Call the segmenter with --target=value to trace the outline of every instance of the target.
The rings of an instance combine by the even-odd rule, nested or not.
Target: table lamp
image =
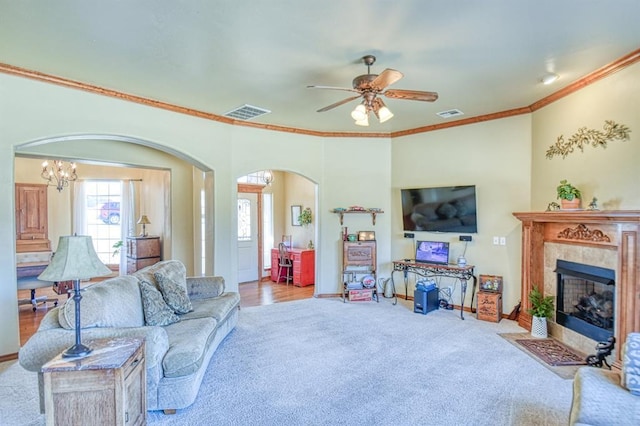
[[[137,224],[142,224],[143,228],[141,236],[144,237],[148,236],[147,235],[146,230],[146,224],[150,224],[151,223],[147,216],[142,214],[137,222]]]
[[[80,280],[111,274],[111,270],[103,264],[94,250],[91,236],[74,236],[60,236],[57,249],[49,265],[37,278],[44,281],[55,281],[59,282],[72,280],[74,285],[75,319],[75,344],[62,353],[62,357],[77,357],[84,356],[90,353],[91,349],[81,343],[80,301],[82,297],[80,293]]]

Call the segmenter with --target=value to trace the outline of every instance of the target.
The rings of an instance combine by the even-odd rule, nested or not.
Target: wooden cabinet
[[[93,351],[85,357],[65,358],[60,355],[43,366],[46,425],[108,425],[129,426],[146,424],[146,378],[144,346],[144,340],[139,338],[115,338],[98,340],[87,342]]]
[[[161,260],[160,253],[160,238],[157,236],[148,236],[146,237],[127,237],[127,273],[129,274],[134,272],[147,266],[153,265]]]
[[[290,248],[289,251],[293,264],[293,269],[292,273],[293,277],[293,284],[297,286],[302,286],[313,285],[315,281],[315,249]],[[271,254],[271,281],[278,282],[284,279],[284,275],[279,278],[278,275],[278,269],[279,253],[278,249],[272,249]]]
[[[500,322],[502,315],[502,294],[495,292],[486,292],[480,291],[477,295],[477,319],[493,322]]]
[[[26,184],[16,183],[15,188],[16,218],[16,252],[51,251],[51,246],[48,237],[48,227],[47,184]]]
[[[343,254],[342,265],[343,287],[343,302],[348,298],[351,300],[370,300],[374,298],[379,302],[376,285],[377,279],[377,250],[376,241],[343,241]],[[367,294],[371,294],[370,298],[362,297],[363,292],[359,290],[366,290]],[[352,297],[351,291],[356,297]]]

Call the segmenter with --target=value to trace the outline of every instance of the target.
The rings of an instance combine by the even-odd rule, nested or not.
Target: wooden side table
[[[93,351],[85,357],[65,358],[60,354],[43,366],[46,425],[52,425],[142,425],[146,424],[146,375],[144,351],[144,340],[139,338],[115,338],[95,340],[87,343]]]

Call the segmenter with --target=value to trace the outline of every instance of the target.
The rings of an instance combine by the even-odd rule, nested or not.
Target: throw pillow
[[[171,324],[179,321],[180,319],[174,312],[165,302],[159,290],[158,290],[151,284],[146,281],[139,281],[139,285],[141,292],[145,321],[145,325],[156,326],[162,326]]]
[[[164,299],[168,306],[173,309],[176,314],[184,314],[193,310],[191,302],[184,288],[176,282],[163,274],[155,272],[154,276],[156,281]]]
[[[640,395],[640,333],[629,333],[625,343],[623,365],[623,384],[633,395]]]

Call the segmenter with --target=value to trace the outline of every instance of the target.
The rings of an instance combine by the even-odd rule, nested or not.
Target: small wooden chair
[[[278,283],[280,280],[281,274],[283,269],[285,269],[286,276],[285,277],[287,285],[288,286],[290,278],[293,282],[292,272],[293,264],[288,248],[285,243],[281,242],[278,246],[279,251],[278,266]]]

